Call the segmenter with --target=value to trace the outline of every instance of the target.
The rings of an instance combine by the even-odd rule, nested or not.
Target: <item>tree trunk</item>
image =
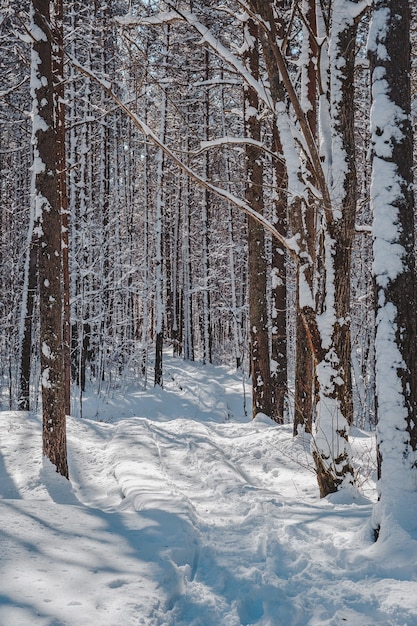
[[[371,204],[373,211],[373,237],[376,322],[375,354],[376,372],[377,437],[380,479],[378,484],[380,500],[374,510],[374,525],[376,536],[381,532],[390,531],[396,521],[403,525],[401,507],[410,505],[416,489],[417,414],[416,319],[415,223],[413,185],[413,141],[410,114],[411,105],[410,86],[410,2],[406,0],[374,0],[372,20],[369,39],[373,102],[371,112],[372,162]],[[392,520],[384,527],[388,515]]]
[[[39,254],[40,336],[41,372],[43,422],[43,453],[56,467],[58,472],[68,478],[63,357],[63,328],[62,319],[63,303],[61,277],[62,273],[62,257],[61,242],[62,220],[58,197],[56,150],[56,136],[54,124],[54,103],[53,96],[54,88],[52,70],[52,47],[50,23],[51,3],[47,0],[33,0],[32,31],[33,40],[32,49],[32,74],[31,87],[33,99],[33,133],[35,185],[35,232],[38,238]]]
[[[157,159],[156,200],[155,229],[156,240],[155,243],[156,248],[155,261],[155,358],[154,385],[162,387],[163,381],[163,354],[164,332],[164,302],[163,293],[164,289],[163,276],[163,220],[164,198],[164,153],[159,149]],[[167,88],[165,83],[162,88],[162,97],[160,117],[160,127],[159,136],[161,143],[165,143],[167,120]],[[167,57],[169,42],[169,34],[168,27],[165,27],[164,36],[164,55],[162,65],[166,74]]]
[[[202,313],[202,331],[203,353],[203,363],[212,363],[212,340],[211,317],[210,281],[209,244],[210,203],[210,193],[205,189],[203,189],[201,224],[202,248],[202,273],[203,289],[202,298],[203,302]],[[209,123],[210,107],[209,91],[206,88],[204,102],[204,121],[205,141],[209,141],[210,137],[210,127]],[[206,49],[204,56],[205,66],[205,71],[204,80],[208,83],[210,76],[209,53]],[[203,158],[203,176],[207,181],[209,178],[209,161],[207,152],[205,152]]]
[[[65,401],[66,413],[70,414],[71,376],[71,363],[70,350],[71,336],[70,313],[70,287],[69,264],[69,217],[67,191],[65,124],[66,117],[65,112],[64,63],[63,49],[64,45],[63,20],[63,0],[54,0],[53,36],[56,44],[56,50],[52,57],[53,65],[55,110],[56,148],[58,187],[58,201],[62,217],[62,254],[63,276],[63,343],[65,386]]]
[[[253,417],[260,412],[272,416],[273,411],[271,389],[270,362],[268,330],[268,313],[266,289],[267,265],[265,251],[265,235],[263,227],[252,218],[248,216],[248,247],[249,297],[250,351],[252,388],[252,409]],[[248,203],[257,213],[262,214],[264,209],[263,194],[263,171],[262,156],[258,147],[247,143],[245,147],[246,179],[245,199]],[[245,132],[246,136],[259,142],[261,133],[260,122],[258,118],[258,96],[253,88],[246,86],[244,90],[244,106]],[[245,36],[247,48],[244,56],[248,69],[253,77],[258,78],[259,72],[258,27],[250,18],[245,26]]]
[[[307,433],[312,433],[314,412],[314,361],[299,305],[299,300],[297,297],[295,326],[296,336],[294,410],[293,432],[296,436],[300,428]],[[315,37],[317,33],[316,14],[316,0],[302,0],[302,10],[304,18],[303,27],[303,52],[302,56],[305,60],[301,69],[302,74],[301,103],[307,119],[313,137],[317,140],[317,73],[318,51]],[[308,206],[305,212],[305,231],[308,236],[306,244],[312,263],[310,270],[305,274],[309,281],[309,288],[313,293],[313,275],[316,258],[317,212],[316,202],[309,192]],[[308,173],[313,184],[316,184],[314,172],[311,168]],[[300,287],[297,283],[297,292]]]
[[[328,219],[327,212],[322,215],[323,239],[322,259],[323,291],[320,306],[321,312],[317,319],[321,334],[321,346],[323,353],[317,364],[318,396],[317,412],[313,447],[321,496],[336,490],[345,482],[353,483],[353,468],[349,457],[348,434],[353,418],[353,404],[351,370],[350,314],[350,282],[352,249],[356,212],[357,190],[354,131],[354,93],[355,47],[357,26],[355,18],[347,11],[344,0],[334,0],[328,36],[328,81],[326,87],[322,86],[321,105],[325,108],[321,113],[322,127],[323,163],[328,181],[332,212],[332,220]]]
[[[277,241],[272,240],[271,296],[272,305],[271,324],[271,375],[272,415],[275,422],[284,423],[285,404],[288,392],[287,351],[287,286],[286,251]],[[277,158],[274,164],[273,191],[274,197],[272,222],[275,227],[283,236],[287,236],[287,178],[285,166],[281,160]],[[273,131],[273,148],[277,155],[282,153],[282,148],[277,127],[274,122]]]
[[[34,302],[38,282],[37,277],[38,253],[38,248],[33,239],[33,232],[29,232],[29,245],[25,269],[24,290],[22,297],[22,331],[20,353],[20,390],[18,406],[20,410],[30,411],[30,380],[32,356],[32,338]],[[33,222],[29,230],[33,231]]]

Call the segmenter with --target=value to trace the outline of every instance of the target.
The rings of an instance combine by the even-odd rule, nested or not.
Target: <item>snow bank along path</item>
[[[320,501],[306,442],[293,439],[290,426],[276,426],[265,417],[250,421],[243,416],[240,383],[221,369],[172,364],[172,377],[165,390],[129,394],[103,406],[99,412],[106,420],[68,418],[71,486],[40,458],[40,417],[21,413],[1,413],[0,471],[0,626],[81,626],[88,623],[103,626],[238,626],[250,624],[274,626],[369,626],[417,626],[417,589],[415,564],[408,569],[378,560],[367,522],[371,513],[371,500],[351,494]],[[363,472],[368,472],[372,437],[358,431],[353,441]],[[365,487],[370,477],[363,475]]]

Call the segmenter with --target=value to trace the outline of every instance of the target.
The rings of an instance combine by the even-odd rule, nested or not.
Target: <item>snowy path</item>
[[[200,369],[181,372],[178,365],[171,387],[156,395],[141,393],[119,402],[120,414],[126,412],[147,417],[126,416],[110,423],[70,418],[68,422],[71,487],[40,460],[40,418],[18,413],[1,413],[0,470],[0,626],[83,626],[88,623],[103,626],[240,626],[252,624],[267,626],[417,626],[417,576],[415,566],[407,576],[392,563],[383,570],[373,558],[368,523],[372,505],[367,499],[319,501],[315,479],[302,443],[293,439],[290,426],[278,427],[264,420],[235,419],[237,391],[232,378],[219,382]],[[372,439],[359,433],[355,443],[363,458]],[[210,412],[210,397],[214,392],[217,401]],[[117,400],[106,410],[115,412]]]

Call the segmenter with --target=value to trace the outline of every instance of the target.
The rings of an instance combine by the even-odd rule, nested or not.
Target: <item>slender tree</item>
[[[294,395],[294,412],[293,431],[296,436],[300,427],[305,431],[311,433],[313,429],[314,363],[311,347],[303,320],[299,304],[301,299],[297,298],[296,307],[296,345]],[[318,139],[317,126],[318,77],[317,72],[318,55],[317,34],[316,0],[303,0],[301,5],[302,15],[302,59],[301,104],[306,116],[313,138]],[[317,245],[317,201],[309,191],[307,207],[304,213],[307,235],[306,246],[309,256],[312,260],[311,266],[306,273],[306,279],[313,292],[314,271],[317,257],[316,251]],[[314,174],[314,168],[309,168],[307,174],[313,185],[317,184]],[[296,224],[293,216],[293,225],[297,228]]]
[[[65,105],[64,56],[63,48],[64,44],[64,27],[63,23],[64,13],[63,0],[54,0],[53,6],[54,14],[52,35],[54,52],[52,56],[54,87],[54,110],[55,116],[56,150],[58,185],[58,201],[62,217],[62,230],[63,300],[63,339],[65,386],[65,398],[66,414],[70,413],[71,377],[70,370],[71,363],[70,354],[71,330],[70,319],[70,286],[69,263],[69,218],[67,184],[66,149],[66,141],[65,124],[66,120]]]
[[[252,401],[253,417],[260,412],[272,416],[272,404],[268,326],[268,314],[266,286],[267,266],[265,248],[265,233],[263,227],[252,218],[248,217],[248,251],[250,350],[252,388]],[[248,143],[245,147],[246,177],[245,197],[248,203],[257,213],[262,215],[264,210],[263,189],[263,169],[262,156],[257,146]],[[246,137],[259,142],[261,135],[261,126],[259,118],[259,104],[257,92],[251,86],[244,86],[244,112]],[[258,80],[259,72],[259,45],[258,26],[254,20],[249,19],[245,25],[245,40],[246,46],[245,59],[249,71],[254,78]]]

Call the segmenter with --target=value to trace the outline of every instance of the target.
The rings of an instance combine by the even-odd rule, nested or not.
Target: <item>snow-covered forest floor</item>
[[[165,389],[123,390],[99,401],[88,393],[83,404],[83,418],[68,418],[70,484],[41,459],[41,424],[40,415],[1,411],[0,472],[0,626],[83,626],[88,623],[103,626],[237,626],[251,624],[269,626],[415,626],[417,622],[417,565],[407,561],[407,543],[400,537],[388,547],[381,541],[373,543],[369,520],[375,495],[375,468],[373,435],[355,429],[352,441],[362,493],[349,493],[320,500],[309,451],[309,442],[293,439],[290,425],[278,426],[263,416],[253,421],[245,416],[242,380],[233,371],[165,358]]]

